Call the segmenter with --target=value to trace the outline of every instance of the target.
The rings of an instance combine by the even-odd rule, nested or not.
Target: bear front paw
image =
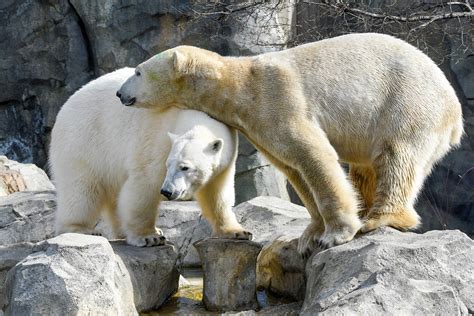
[[[327,249],[339,245],[346,243],[352,240],[354,236],[357,232],[357,228],[356,230],[344,228],[345,229],[329,231],[325,231],[318,241],[318,246],[322,249]]]
[[[253,235],[251,232],[244,230],[237,230],[233,231],[227,231],[216,235],[216,237],[223,238],[234,239],[247,240],[251,240],[253,239]]]
[[[163,235],[161,231],[162,230],[157,230],[157,232],[149,235],[143,236],[127,236],[127,242],[128,244],[140,247],[150,247],[163,245],[166,243],[166,239]]]

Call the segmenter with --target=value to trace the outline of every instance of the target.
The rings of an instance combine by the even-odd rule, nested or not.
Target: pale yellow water
[[[205,309],[202,300],[203,283],[202,272],[200,269],[185,269],[182,273],[183,275],[190,284],[179,288],[177,293],[170,298],[159,310],[140,314],[142,316],[171,315],[209,315],[222,314],[220,313],[210,312]],[[288,303],[283,300],[267,296],[264,291],[257,291],[257,298],[260,308]]]

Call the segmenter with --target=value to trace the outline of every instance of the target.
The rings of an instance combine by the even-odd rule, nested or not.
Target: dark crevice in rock
[[[94,60],[94,56],[91,42],[84,22],[79,13],[74,6],[70,0],[67,1],[71,8],[73,13],[77,18],[77,22],[84,40],[84,44],[87,52],[88,65],[88,69],[95,77],[99,76],[97,74],[95,65]]]
[[[189,233],[189,238],[185,238],[185,239],[182,244],[179,248],[178,252],[179,254],[176,261],[176,267],[177,265],[179,271],[183,271],[184,261],[187,254],[189,250],[190,245],[196,230],[200,224],[202,219],[202,215],[201,214],[198,218],[196,225],[195,225],[192,230],[190,235]]]
[[[253,171],[260,169],[264,169],[263,168],[271,166],[270,164],[264,164],[266,165],[262,165],[248,169],[244,171],[238,172],[234,175],[237,176],[239,176],[250,172]]]

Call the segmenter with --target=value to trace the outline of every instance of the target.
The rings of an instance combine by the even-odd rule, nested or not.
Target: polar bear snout
[[[184,192],[175,187],[173,184],[168,181],[165,181],[165,183],[163,183],[160,193],[170,201],[180,199],[182,195]]]
[[[173,193],[172,192],[167,190],[167,189],[162,188],[160,192],[163,196],[165,196],[168,200],[172,200]]]

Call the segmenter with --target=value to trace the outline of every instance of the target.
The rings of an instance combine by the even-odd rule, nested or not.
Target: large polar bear
[[[332,246],[349,241],[359,229],[367,231],[386,225],[401,229],[411,229],[417,227],[420,221],[413,205],[424,180],[436,162],[453,146],[459,144],[463,129],[461,106],[452,87],[442,72],[433,61],[416,48],[401,40],[386,35],[369,33],[346,35],[316,42],[285,50],[252,57],[223,57],[215,53],[189,46],[181,46],[166,51],[137,66],[135,74],[124,83],[118,93],[125,105],[147,108],[164,109],[174,106],[204,111],[213,117],[239,130],[273,163],[285,173],[297,191],[312,217],[312,222],[300,238],[299,251],[305,253],[313,247],[316,240],[324,246]],[[360,193],[354,189],[340,165],[340,161],[350,163],[350,177]],[[362,211],[365,221],[363,225],[359,219],[359,193],[364,201]]]
[[[133,68],[124,68],[94,80],[72,95],[59,112],[52,134],[50,153],[50,163],[57,191],[56,233],[69,232],[92,233],[102,210],[110,222],[115,235],[125,235],[129,244],[140,246],[151,246],[163,243],[165,239],[159,229],[154,227],[161,193],[171,199],[194,195],[202,208],[202,213],[212,226],[215,236],[249,239],[252,235],[242,229],[230,207],[234,204],[234,177],[237,152],[237,132],[210,118],[207,114],[191,110],[181,110],[174,108],[158,112],[123,107],[115,95],[121,84],[135,72]],[[166,164],[168,168],[165,184]]]

